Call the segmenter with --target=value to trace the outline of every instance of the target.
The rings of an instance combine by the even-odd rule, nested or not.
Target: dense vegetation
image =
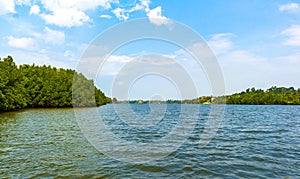
[[[240,93],[237,93],[226,97],[226,103],[229,104],[259,104],[263,105],[272,104],[284,104],[282,105],[289,104],[300,104],[300,87],[297,91],[292,87],[287,88],[285,87],[278,87],[274,86],[266,90],[252,88],[247,90]]]
[[[88,79],[81,74],[69,69],[58,69],[54,67],[43,65],[45,66],[27,65],[28,64],[17,66],[14,62],[12,57],[8,56],[7,58],[0,59],[0,111],[7,111],[24,108],[57,107],[69,107],[76,106],[80,107],[89,106],[99,106],[110,102],[118,103],[117,98],[112,100],[105,96],[103,92],[96,88],[93,81]],[[174,103],[197,104],[223,103],[232,104],[260,104],[264,105],[269,104],[295,104],[300,105],[300,88],[296,90],[292,87],[278,87],[274,86],[266,90],[252,88],[242,92],[220,97],[205,96],[193,99],[181,100],[153,101],[144,101],[140,100],[124,101],[118,102],[121,103],[127,102],[132,103]]]
[[[250,88],[242,92],[220,97],[204,96],[197,98],[193,99],[179,100],[156,101],[138,100],[125,101],[125,102],[134,103],[166,103],[170,104],[174,103],[179,104],[177,103],[190,104],[212,104],[210,103],[218,104],[222,103],[231,104],[246,104],[265,105],[278,104],[287,105],[285,104],[292,105],[300,105],[300,87],[297,91],[292,87],[287,88],[285,87],[278,87],[274,86],[264,91],[264,90],[260,89]],[[123,101],[119,103],[123,103]]]
[[[111,99],[105,96],[103,92],[96,88],[93,81],[86,78],[81,74],[69,69],[58,69],[54,67],[43,65],[45,66],[27,65],[28,64],[17,66],[14,62],[12,57],[8,56],[7,58],[0,59],[0,111],[7,111],[25,108],[56,107],[89,106],[102,105],[111,102]],[[75,93],[71,93],[73,88]],[[94,89],[95,93],[91,93]]]
[[[221,97],[210,97],[208,96],[199,98],[199,103],[219,103],[234,104],[267,105],[278,104],[285,105],[289,104],[290,105],[300,105],[300,88],[296,90],[292,87],[287,88],[285,87],[280,87],[272,86],[272,87],[266,90],[251,88],[249,88],[244,91],[230,95],[225,96]]]

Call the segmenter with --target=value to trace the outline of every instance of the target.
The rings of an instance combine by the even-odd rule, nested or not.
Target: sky
[[[0,57],[12,56],[17,64],[25,64],[50,65],[63,68],[77,69],[80,60],[85,51],[97,37],[111,28],[126,22],[142,18],[147,18],[152,25],[163,26],[171,22],[177,22],[185,25],[197,32],[213,51],[220,66],[225,82],[225,93],[230,94],[244,90],[251,87],[267,89],[273,85],[300,88],[300,1],[292,0],[200,0],[179,1],[175,0],[92,0],[0,0]],[[179,62],[194,80],[198,96],[209,95],[213,92],[204,70],[198,67],[196,69],[192,58],[179,52],[183,50],[169,43],[147,39],[123,45],[111,55],[98,77],[94,79],[96,86],[109,96],[114,97],[113,90],[114,80],[124,66],[140,56],[155,53]],[[179,94],[177,84],[164,77],[149,74],[144,77],[137,77],[127,92],[129,97],[133,99],[151,99],[157,97],[161,99],[178,98]]]

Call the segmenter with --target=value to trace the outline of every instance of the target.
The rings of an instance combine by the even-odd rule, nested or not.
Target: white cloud
[[[24,49],[29,50],[33,50],[37,49],[38,43],[38,42],[42,41],[51,44],[56,45],[60,45],[64,43],[65,39],[65,37],[64,32],[53,30],[47,27],[44,28],[44,32],[43,34],[39,33],[32,33],[33,35],[33,37],[24,37],[18,38],[11,36],[9,36],[7,37],[8,41],[8,45],[12,47]]]
[[[74,8],[62,9],[55,9],[57,10],[53,11],[53,14],[41,14],[41,16],[46,22],[46,23],[55,25],[63,27],[82,26],[85,22],[88,22],[92,20],[82,11],[80,11]]]
[[[107,14],[103,14],[99,16],[101,17],[99,18],[103,18],[110,19],[113,17]]]
[[[47,27],[46,26],[44,30],[45,34],[43,35],[43,39],[48,43],[59,45],[64,43],[65,37],[64,32],[53,30]]]
[[[47,52],[47,50],[45,49],[41,49],[39,52],[43,54]]]
[[[64,32],[60,31],[53,30],[47,27],[44,28],[44,33],[32,33],[33,35],[36,39],[37,40],[42,40],[44,42],[55,45],[59,45],[63,44],[65,40],[65,36]]]
[[[286,64],[288,63],[294,65],[295,67],[299,66],[298,67],[299,70],[300,60],[300,53],[295,53],[297,54],[292,54],[285,56],[278,57],[277,60],[281,61],[281,62]],[[296,65],[298,66],[295,66]]]
[[[127,12],[132,12],[142,10],[146,8],[144,6],[140,4],[137,4]]]
[[[145,11],[148,12],[149,12],[150,8],[149,10],[149,5],[151,1],[149,0],[141,0],[141,5],[145,7]]]
[[[31,15],[35,14],[39,14],[40,12],[40,7],[37,5],[35,5],[31,7],[30,10],[29,14]]]
[[[50,65],[54,67],[61,68],[68,68],[68,69],[76,67],[76,64],[66,60],[61,60],[64,59],[60,54],[52,53],[31,52],[29,53],[22,50],[15,50],[13,56],[14,60],[18,65],[21,64],[33,64],[33,63],[37,65]]]
[[[119,7],[111,11],[113,12],[116,17],[120,20],[127,20],[129,17],[131,12],[132,13],[136,11],[142,11],[140,10],[147,12],[149,11],[149,6],[150,0],[141,0],[140,3],[139,5],[139,3],[135,4],[136,5],[129,9],[119,8],[121,7]]]
[[[15,3],[18,5],[26,5],[30,6],[31,5],[31,1],[33,0],[15,0]]]
[[[64,53],[64,57],[73,58],[75,58],[75,54],[71,51],[70,50],[66,50]]]
[[[135,58],[133,57],[122,55],[118,56],[114,55],[110,56],[109,57],[106,61],[108,62],[112,62],[125,63],[129,62]]]
[[[81,57],[79,64],[80,68],[76,69],[90,78],[92,78],[98,74],[98,75],[103,76],[101,75],[108,76],[113,76],[118,74],[118,73],[127,63],[132,61],[135,57],[128,56],[124,55],[111,55],[106,59],[104,63],[100,65],[99,56],[89,57]]]
[[[259,57],[252,54],[247,51],[243,50],[234,50],[236,51],[231,51],[223,55],[222,58],[227,59],[227,61],[230,61],[236,63],[252,65],[253,63],[262,62],[266,60],[265,58]]]
[[[151,23],[158,25],[169,24],[170,22],[170,20],[166,17],[162,15],[162,8],[161,6],[155,7],[157,8],[151,9],[149,8],[149,4],[152,2],[149,0],[140,0],[139,3],[137,3],[132,7],[128,9],[121,8],[119,7],[110,11],[120,20],[125,20],[129,19],[130,15],[130,13],[132,13],[136,11],[144,11],[149,19]]]
[[[289,55],[271,59],[267,57],[254,54],[246,50],[242,49],[235,45],[233,41],[230,38],[235,35],[226,33],[227,34],[217,34],[212,36],[208,43],[215,52],[217,51],[217,58],[223,72],[227,90],[227,94],[229,94],[243,90],[247,88],[255,86],[257,88],[261,88],[266,89],[273,85],[294,86],[299,86],[300,84],[296,77],[300,75],[299,67],[300,63],[299,57],[300,54],[291,54]],[[295,40],[298,38],[296,34],[300,34],[300,30],[298,26],[293,26],[282,32],[284,35],[288,35],[287,45],[296,45],[300,40]]]
[[[214,34],[210,40],[208,42],[209,47],[217,54],[224,53],[229,50],[233,47],[233,42],[232,44],[231,37],[234,35],[230,33],[221,33],[219,34]]]
[[[294,46],[300,46],[300,25],[294,25],[296,24],[292,25],[288,28],[281,32],[281,34],[286,36],[288,37],[283,43],[283,45]]]
[[[274,74],[274,65],[268,62],[268,59],[263,57],[257,56],[247,51],[243,50],[235,50],[233,51],[229,51],[223,54],[218,56],[218,60],[222,69],[228,94],[243,90],[250,87],[266,88],[275,84],[272,80],[276,77],[273,76],[277,74]],[[280,73],[278,73],[278,76],[280,76]]]
[[[32,38],[24,38],[26,37],[20,38],[16,38],[12,36],[10,36],[6,39],[8,39],[8,45],[12,47],[24,49],[31,50],[36,48],[36,41]]]
[[[10,13],[16,13],[15,8],[16,5],[26,5],[30,6],[32,0],[1,0],[0,3],[0,15],[2,15]]]
[[[299,10],[300,8],[299,4],[295,3],[287,3],[289,4],[284,4],[279,6],[279,11],[295,12]]]
[[[117,8],[113,10],[112,11],[119,20],[127,20],[129,18],[129,14],[128,11],[124,10],[126,9],[119,8]]]
[[[231,94],[245,89],[251,87],[266,89],[273,85],[282,86],[299,86],[300,84],[297,78],[300,74],[299,68],[300,62],[299,58],[300,54],[298,53],[280,57],[270,59],[270,58],[264,56],[260,56],[243,49],[239,49],[232,41],[231,44],[232,47],[222,53],[218,54],[218,61],[220,65],[223,72],[226,86],[227,90],[226,94]],[[230,46],[225,45],[225,49]]]
[[[41,17],[49,24],[53,24],[58,26],[67,27],[80,26],[87,22],[88,22],[92,21],[90,17],[84,12],[87,10],[94,9],[98,7],[101,7],[106,9],[111,8],[111,3],[115,3],[117,1],[115,0],[71,0],[73,1],[67,0],[42,0],[42,4],[43,4],[45,9],[51,12],[49,14],[45,13],[41,14]]]
[[[86,68],[90,69],[94,69],[93,71],[96,72],[99,70],[99,74],[107,76],[113,76],[118,74],[118,73],[126,64],[134,59],[134,57],[132,57],[124,55],[110,55],[105,61],[105,62],[101,68],[95,70],[95,65],[93,64],[97,64],[99,62],[99,58],[91,58],[88,60],[90,61],[85,64]]]
[[[71,0],[73,1],[67,0],[42,0],[43,5],[44,3],[45,8],[49,10],[54,11],[57,9],[63,8],[66,9],[71,8],[75,8],[81,11],[84,11],[97,8],[99,6],[104,8],[107,9],[111,8],[111,3],[115,3],[119,1],[113,0]]]
[[[168,24],[170,23],[169,19],[164,16],[162,16],[162,10],[161,6],[159,6],[153,9],[148,11],[147,15],[149,18],[150,22],[157,25]]]
[[[1,0],[0,3],[0,15],[6,14],[9,13],[15,13],[15,5],[14,0]]]

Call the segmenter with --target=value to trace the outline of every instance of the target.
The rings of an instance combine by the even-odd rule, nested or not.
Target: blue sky
[[[131,1],[119,0],[30,0],[0,0],[0,54],[1,58],[12,55],[17,64],[32,63],[41,65],[45,64],[59,67],[76,69],[78,62],[88,45],[101,33],[115,25],[138,18],[148,18],[150,22],[158,25],[164,25],[164,21],[173,20],[185,24],[193,29],[203,37],[215,54],[221,67],[226,85],[226,93],[229,94],[243,90],[249,87],[268,89],[271,85],[300,87],[300,1],[284,0],[279,1],[273,0],[205,0],[201,1],[197,0],[182,1],[172,0],[168,1],[142,0]],[[102,89],[106,94],[111,95],[112,82],[118,70],[133,58],[134,54],[139,55],[149,52],[155,52],[177,58],[181,58],[174,56],[178,50],[167,44],[163,45],[158,42],[147,41],[129,44],[112,55],[113,64],[107,65],[101,79],[96,79],[96,85]],[[151,97],[151,86],[159,81],[165,81],[147,77],[135,85],[129,93],[132,94],[131,98],[138,98],[147,99]],[[167,98],[176,98],[175,92],[171,94],[170,84],[166,86],[152,88],[153,95],[159,91]],[[199,95],[210,95],[209,84],[196,80]],[[161,19],[161,22],[154,22],[153,18]]]

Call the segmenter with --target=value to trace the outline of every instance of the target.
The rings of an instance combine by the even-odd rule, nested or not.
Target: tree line
[[[107,103],[111,103],[111,99],[104,94],[101,90],[95,87],[93,80],[89,80],[82,74],[70,69],[57,68],[45,65],[41,66],[31,65],[26,64],[17,66],[14,62],[12,56],[1,59],[0,57],[0,111],[9,111],[18,109],[29,108],[74,107],[72,106],[84,107],[88,106],[103,105]]]
[[[261,89],[257,89],[253,87],[241,92],[232,94],[230,95],[214,97],[212,96],[203,96],[195,99],[189,100],[185,100],[181,101],[184,103],[191,104],[212,104],[210,103],[217,104],[238,104],[261,105],[272,105],[276,104],[281,105],[300,105],[300,88],[296,90],[294,87],[282,87],[272,86],[272,87],[266,90]]]
[[[300,103],[300,88],[296,90],[294,87],[280,87],[272,86],[272,87],[266,90],[252,88],[248,88],[247,90],[240,93],[233,94],[226,97],[226,103],[229,104],[247,104],[268,105],[272,104],[291,105],[299,105]]]
[[[223,103],[230,104],[238,104],[261,105],[271,105],[275,104],[282,105],[300,105],[300,88],[296,90],[294,87],[280,87],[272,86],[272,87],[266,90],[253,88],[249,88],[239,93],[235,93],[230,95],[214,97],[212,96],[203,96],[195,99],[189,100],[183,100],[182,103],[193,104],[225,104]]]
[[[114,103],[137,103],[141,104],[150,103],[156,103],[179,104],[225,104],[223,103],[230,104],[239,104],[262,105],[270,105],[274,104],[285,105],[300,105],[300,88],[296,90],[294,87],[279,87],[273,86],[266,90],[251,88],[249,88],[244,91],[230,95],[214,97],[215,96],[203,96],[195,99],[173,100],[160,101],[142,100],[118,101],[115,98]]]
[[[57,68],[45,65],[41,66],[31,65],[26,64],[17,66],[14,62],[12,56],[1,59],[0,57],[0,112],[26,108],[38,108],[61,107],[77,107],[98,106],[113,102],[114,103],[167,103],[201,104],[219,103],[236,104],[257,104],[261,105],[276,104],[289,104],[300,105],[300,88],[296,90],[294,87],[279,87],[273,86],[266,90],[251,88],[248,89],[239,93],[219,97],[205,96],[193,99],[179,100],[155,101],[136,100],[124,101],[118,101],[105,96],[103,92],[95,86],[93,80],[89,80],[82,74],[70,69]]]

